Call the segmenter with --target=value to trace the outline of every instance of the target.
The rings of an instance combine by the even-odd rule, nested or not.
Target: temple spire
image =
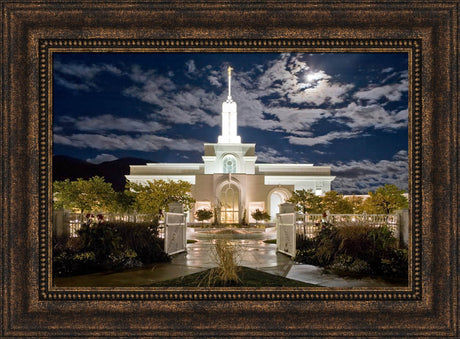
[[[230,66],[229,65],[227,69],[228,73],[228,95],[227,99],[228,101],[232,101],[231,92],[231,75],[233,68]]]
[[[231,91],[231,80],[232,72],[233,68],[229,65],[227,69],[228,77],[228,93],[227,100],[223,102],[222,107],[222,134],[218,138],[218,143],[228,143],[232,144],[237,143],[241,143],[241,138],[237,134],[237,107],[236,102],[232,100]]]

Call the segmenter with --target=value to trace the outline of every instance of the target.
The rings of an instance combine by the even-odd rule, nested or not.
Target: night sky
[[[256,143],[257,163],[309,163],[332,166],[332,175],[338,176],[332,183],[332,189],[344,193],[365,193],[385,184],[393,184],[407,190],[408,182],[407,152],[408,148],[408,61],[406,53],[317,53],[313,54],[263,53],[54,53],[53,58],[53,154],[72,156],[95,164],[124,157],[135,157],[157,162],[202,162],[203,143],[215,143],[221,132],[221,106],[227,95],[227,65],[233,66],[232,95],[238,106],[238,131],[243,143]]]

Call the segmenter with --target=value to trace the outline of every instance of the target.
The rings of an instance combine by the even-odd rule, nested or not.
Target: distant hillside
[[[55,155],[53,158],[53,181],[61,181],[66,179],[75,180],[78,178],[88,179],[96,175],[104,177],[106,182],[110,182],[116,191],[121,191],[124,189],[126,180],[124,176],[129,174],[129,165],[144,165],[148,162],[152,162],[153,161],[136,158],[129,158],[131,157],[116,159],[118,160],[104,162],[100,164],[93,164],[82,160],[67,156],[59,155]]]

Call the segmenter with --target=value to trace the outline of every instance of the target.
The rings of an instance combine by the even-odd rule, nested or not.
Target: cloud
[[[312,137],[308,137],[288,136],[287,138],[291,144],[298,145],[312,146],[322,144],[327,145],[325,144],[330,144],[333,140],[340,139],[347,139],[361,137],[366,135],[361,133],[357,131],[353,132],[343,131],[345,132],[331,132],[327,134],[319,136]]]
[[[390,101],[397,101],[401,99],[404,92],[408,92],[408,83],[407,72],[402,72],[400,81],[396,83],[379,86],[373,85],[369,86],[365,89],[359,91],[354,94],[354,97],[361,100],[368,100],[372,103],[384,98]]]
[[[333,82],[331,76],[327,74],[322,70],[312,70],[310,66],[305,62],[301,60],[302,54],[297,54],[293,55],[287,54],[282,54],[280,58],[272,63],[266,71],[262,74],[258,80],[259,88],[267,92],[268,95],[275,93],[282,97],[286,96],[288,103],[295,104],[300,104],[311,103],[316,105],[320,105],[326,103],[335,104],[343,102],[343,96],[355,86],[352,84],[342,84],[338,82]]]
[[[73,63],[64,63],[57,61],[53,63],[54,79],[56,84],[69,89],[79,91],[90,91],[98,88],[94,81],[97,75],[103,72],[106,72],[120,77],[123,73],[120,69],[113,65],[102,63],[104,64],[94,64],[90,65]]]
[[[67,80],[59,76],[55,76],[54,79],[57,85],[64,87],[71,90],[88,92],[92,90],[92,89],[96,89],[98,87],[92,82],[88,81],[85,83],[77,83],[70,81]]]
[[[211,75],[209,77],[208,75],[208,80],[213,86],[220,87],[222,86],[222,84],[217,76]]]
[[[373,85],[356,91],[354,84],[338,82],[324,70],[316,69],[305,61],[302,54],[293,54],[285,53],[263,65],[256,65],[248,71],[235,71],[232,81],[232,95],[238,106],[238,126],[285,133],[292,144],[303,145],[330,144],[332,140],[355,138],[366,128],[388,129],[407,128],[408,112],[404,109],[392,111],[383,109],[383,104],[377,105],[376,99],[395,100],[407,89],[407,73],[401,72],[399,82],[395,84]],[[126,96],[137,99],[151,105],[151,112],[146,121],[126,118],[117,118],[110,114],[77,118],[73,122],[78,129],[83,132],[106,131],[118,131],[148,133],[163,130],[165,124],[185,124],[192,125],[201,124],[211,127],[220,126],[222,102],[226,99],[226,65],[198,67],[192,58],[185,63],[185,73],[192,81],[181,87],[174,77],[173,73],[162,74],[154,69],[148,69],[135,65],[123,71],[113,65],[103,64],[97,65],[65,64],[57,63],[55,67],[58,73],[70,76],[78,76],[82,81],[78,82],[70,81],[66,78],[59,78],[55,80],[70,88],[87,91],[95,89],[93,81],[100,72],[109,72],[115,75],[122,75],[128,79],[126,88],[121,93]],[[340,124],[348,132],[333,132],[314,137],[313,127],[322,120]],[[357,101],[343,105],[345,98],[353,98]],[[388,68],[381,71],[388,75],[392,70]],[[196,83],[207,84],[201,88]]]
[[[278,151],[272,148],[268,147],[261,147],[261,149],[256,152],[257,158],[257,162],[260,163],[289,163],[293,161],[288,157],[284,156]]]
[[[54,134],[54,143],[57,144],[71,146],[79,148],[90,148],[102,150],[116,150],[151,151],[157,151],[161,149],[166,149],[182,151],[202,151],[203,147],[203,141],[192,139],[175,139],[154,135],[146,134],[135,136],[108,134],[110,135],[90,134],[75,134],[68,136],[58,134]]]
[[[86,159],[87,162],[95,164],[99,164],[104,162],[117,160],[118,158],[110,154],[102,153],[104,154],[100,154],[93,158]]]
[[[331,118],[331,109],[306,106],[313,104],[317,106],[326,103],[333,105],[343,102],[343,98],[355,86],[351,84],[343,84],[332,81],[332,77],[322,70],[314,70],[302,60],[302,54],[284,54],[265,65],[259,65],[246,72],[235,72],[232,82],[232,94],[238,106],[238,127],[251,127],[263,130],[283,132],[295,136],[304,135],[321,119]],[[152,110],[160,117],[168,122],[194,125],[201,123],[213,127],[221,124],[221,106],[227,95],[226,90],[216,94],[214,88],[221,88],[226,81],[225,65],[220,65],[218,69],[214,69],[209,65],[199,69],[193,60],[187,60],[186,65],[187,73],[193,73],[193,78],[198,81],[203,80],[212,84],[211,88],[202,88],[188,84],[185,88],[180,88],[169,78],[163,76],[152,70],[144,70],[137,66],[131,70],[131,79],[137,83],[124,90],[124,95],[136,98],[153,105]]]
[[[316,105],[320,105],[328,101],[332,104],[336,104],[340,103],[344,101],[343,96],[355,86],[351,84],[345,84],[331,83],[327,80],[323,79],[316,82],[314,86],[307,85],[305,89],[288,94],[288,97],[292,103],[303,103],[307,102],[312,103]]]
[[[123,94],[127,96],[136,98],[144,102],[154,105],[152,108],[153,113],[150,118],[154,117],[157,115],[171,123],[192,124],[203,123],[213,127],[220,123],[220,109],[222,101],[217,100],[217,95],[213,92],[208,92],[202,88],[197,87],[183,88],[178,88],[176,84],[169,78],[163,76],[152,70],[146,71],[137,66],[132,69],[130,76],[137,84],[124,89]]]
[[[370,127],[387,130],[394,129],[407,128],[408,118],[408,110],[404,109],[399,111],[387,111],[380,105],[375,104],[365,105],[360,105],[354,102],[352,102],[346,107],[335,110],[334,119],[342,123],[355,130],[362,129]]]
[[[406,150],[401,150],[394,155],[390,160],[382,160],[375,162],[367,160],[343,162],[339,162],[331,165],[331,174],[337,177],[332,183],[332,189],[344,194],[365,194],[387,184],[393,184],[402,189],[408,190],[408,159]]]
[[[127,96],[136,98],[142,101],[159,106],[164,102],[164,98],[167,97],[169,92],[175,90],[176,86],[171,78],[160,75],[154,70],[143,70],[137,65],[133,65],[129,74],[129,78],[136,84],[127,88],[122,93]]]
[[[313,150],[313,154],[314,153],[321,155],[331,154],[331,153],[318,150]]]
[[[134,132],[145,132],[149,133],[167,129],[165,126],[155,121],[135,120],[137,119],[123,118],[117,117],[110,114],[103,115],[92,117],[84,116],[76,118],[66,116],[62,116],[58,121],[65,123],[71,123],[73,128],[75,128],[81,131],[107,131],[111,130],[115,131]]]
[[[189,60],[185,63],[186,67],[186,73],[191,75],[197,72],[197,67],[196,69],[195,61],[191,59],[192,60]]]

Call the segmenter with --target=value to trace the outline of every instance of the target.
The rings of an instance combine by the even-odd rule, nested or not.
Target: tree
[[[191,196],[191,183],[182,180],[176,181],[154,180],[152,181],[147,181],[147,185],[138,184],[131,182],[128,184],[131,190],[133,190],[136,194],[136,203],[138,211],[142,213],[157,213],[160,209],[167,211],[169,203],[176,202],[182,203],[185,207],[185,210],[189,210],[195,201]]]
[[[335,191],[327,191],[322,198],[323,211],[328,211],[334,214],[353,214],[353,207],[350,201],[346,199],[342,195]]]
[[[251,215],[257,222],[261,220],[265,220],[266,221],[270,220],[270,216],[267,212],[263,211],[261,211],[258,209],[255,210],[255,211],[251,213]]]
[[[407,208],[408,204],[408,199],[402,194],[406,191],[392,184],[390,185],[387,184],[383,187],[379,187],[375,192],[369,192],[370,197],[364,201],[364,208],[367,213],[384,214],[389,214],[399,209]]]
[[[95,176],[87,180],[79,178],[75,181],[71,181],[67,179],[63,181],[55,181],[53,184],[53,196],[55,200],[54,204],[55,208],[78,209],[84,212],[107,212],[113,210],[115,198],[115,192],[113,189],[111,184],[106,182],[103,177]]]
[[[354,196],[343,198],[351,205],[352,211],[351,213],[356,214],[360,214],[364,212],[363,202],[363,198],[361,197],[356,196],[352,195]]]
[[[213,216],[213,212],[210,210],[204,209],[200,209],[195,212],[195,216],[198,220],[202,222],[202,226],[203,225],[205,220],[208,220],[212,218]]]
[[[322,198],[314,194],[312,190],[307,190],[303,189],[301,190],[297,190],[293,192],[291,197],[287,201],[296,204],[297,211],[301,211],[302,213],[306,213],[306,212],[315,214],[316,213],[322,213]]]
[[[126,190],[122,192],[115,192],[115,197],[112,211],[116,213],[129,213],[133,212],[136,208],[136,193],[132,191],[128,190]]]

